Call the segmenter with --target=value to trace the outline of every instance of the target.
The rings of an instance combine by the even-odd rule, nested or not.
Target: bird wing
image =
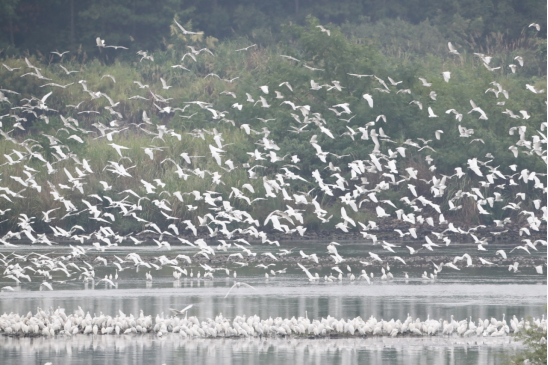
[[[224,298],[226,298],[234,287],[238,284],[236,282],[229,290],[225,296]]]
[[[51,91],[47,94],[41,99],[42,103],[45,103],[46,99],[52,94],[52,91]]]
[[[257,291],[257,289],[248,284],[244,283],[241,283],[239,284],[250,288]]]
[[[302,264],[298,263],[299,267],[303,270],[310,279],[312,279],[315,277],[313,276],[312,276],[308,269],[305,268]]]
[[[185,312],[193,307],[193,304],[191,304],[181,310],[180,313],[184,313]]]
[[[174,20],[175,23],[180,29],[184,34],[187,34],[188,30],[187,32],[178,22]]]

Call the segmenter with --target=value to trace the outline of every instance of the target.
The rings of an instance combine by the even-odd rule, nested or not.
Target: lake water
[[[370,286],[364,281],[354,281],[309,283],[301,270],[291,265],[285,274],[265,279],[263,269],[248,266],[238,270],[237,280],[252,285],[255,289],[235,288],[224,298],[236,279],[216,271],[215,280],[201,280],[187,277],[174,282],[171,267],[152,271],[153,283],[145,282],[145,269],[136,274],[134,270],[123,271],[114,289],[102,283],[96,286],[76,281],[53,285],[55,291],[38,291],[40,281],[25,283],[14,292],[0,292],[0,313],[36,311],[37,306],[46,309],[61,307],[69,314],[80,306],[91,313],[115,315],[120,311],[137,315],[142,308],[146,315],[169,314],[169,308],[182,308],[189,304],[194,304],[190,314],[201,318],[211,318],[220,313],[229,319],[239,315],[258,315],[262,318],[304,316],[317,319],[330,315],[338,318],[369,317],[404,320],[408,314],[423,321],[427,317],[448,319],[453,314],[457,321],[471,316],[473,320],[489,318],[539,316],[543,314],[546,301],[547,284],[546,275],[536,275],[531,269],[515,274],[508,272],[507,268],[470,268],[459,271],[444,269],[434,281],[421,279],[422,268],[409,269],[409,279],[405,279],[401,271],[393,269],[395,280],[380,280],[380,273],[368,266],[368,272],[376,272]],[[462,338],[453,337],[338,339],[200,339],[184,340],[171,334],[161,339],[151,336],[86,336],[22,339],[1,337],[0,342],[1,364],[43,364],[49,360],[55,364],[183,364],[187,363],[222,364],[490,364],[499,364],[503,356],[514,352],[519,345],[511,342],[510,338]],[[137,250],[141,256],[165,254],[171,257],[179,252],[188,254],[188,248],[161,252],[140,246]],[[348,245],[339,250],[342,256],[362,255],[372,249]],[[100,255],[124,255],[137,249],[133,247],[119,247]],[[113,267],[98,266],[95,271],[98,277],[113,273]],[[297,245],[297,250],[312,251],[312,245]],[[0,279],[0,286],[15,285],[5,279]],[[468,248],[459,247],[449,254],[459,254]],[[67,254],[66,248],[56,247],[55,252]],[[545,247],[535,257],[546,257]],[[254,246],[253,251],[261,252],[263,248]],[[320,276],[330,273],[328,267]],[[276,270],[282,269],[284,265],[278,264]],[[196,264],[193,268],[195,274],[199,268]],[[352,272],[360,272],[356,266]],[[54,281],[63,278],[60,274]]]
[[[90,365],[94,364],[111,365],[209,364],[268,364],[277,365],[300,364],[320,365],[373,364],[437,365],[444,364],[492,365],[501,363],[504,355],[512,354],[521,347],[507,339],[488,340],[479,342],[437,338],[421,339],[410,338],[400,339],[329,339],[313,340],[285,339],[205,339],[183,340],[175,335],[160,339],[152,336],[131,337],[127,336],[77,336],[73,338],[43,339],[6,339],[0,345],[0,357],[4,364],[33,365],[50,361],[54,364]]]

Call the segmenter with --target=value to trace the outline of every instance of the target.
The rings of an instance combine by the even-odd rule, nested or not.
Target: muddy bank
[[[196,267],[202,265],[208,265],[214,268],[230,266],[242,267],[246,266],[253,267],[260,264],[276,264],[277,266],[290,267],[300,270],[299,263],[310,269],[319,270],[332,268],[335,264],[329,256],[318,256],[318,263],[310,259],[305,259],[294,254],[290,256],[277,256],[277,261],[270,257],[257,254],[257,256],[243,256],[243,259],[230,257],[222,252],[208,258],[201,256],[190,257],[191,261],[190,265],[186,260],[181,258],[177,259],[177,255],[162,251],[153,257],[141,255],[141,259],[145,262],[159,265],[158,256],[165,256],[168,260],[176,259],[179,265],[183,267]],[[404,270],[412,268],[433,269],[435,264],[439,266],[439,264],[453,262],[455,256],[447,255],[416,255],[409,257],[404,257],[405,264],[393,256],[386,256],[382,255],[382,263],[367,256],[361,256],[345,257],[340,267],[345,269],[348,264],[354,269],[359,268],[365,269],[389,265],[391,269]],[[546,263],[546,257],[540,256],[515,256],[505,259],[497,256],[487,258],[492,264],[482,264],[475,256],[471,267],[466,267],[466,260],[457,261],[454,265],[460,269],[490,267],[507,267],[517,262],[519,263],[519,268],[532,268]],[[120,262],[111,255],[90,254],[84,257],[72,258],[68,261],[78,263],[93,262],[98,266],[104,266],[103,262],[95,261],[96,257],[100,256],[107,261],[107,266],[114,266],[114,262]],[[121,265],[130,268],[134,266],[133,261],[129,260]],[[445,268],[443,270],[450,271],[455,269]]]

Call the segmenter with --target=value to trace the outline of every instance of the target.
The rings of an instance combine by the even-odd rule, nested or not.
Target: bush
[[[544,323],[544,326],[536,324],[529,318],[526,320],[532,324],[527,328],[523,328],[514,338],[515,341],[523,342],[526,347],[525,350],[510,358],[510,363],[517,365],[543,365],[547,364],[547,342],[546,338],[547,334],[547,330]]]

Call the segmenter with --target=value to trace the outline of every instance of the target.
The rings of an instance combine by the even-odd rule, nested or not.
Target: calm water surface
[[[0,358],[4,359],[4,364],[33,365],[51,361],[56,364],[90,365],[94,364],[111,365],[210,364],[268,364],[277,365],[300,364],[309,365],[358,364],[386,364],[431,365],[447,364],[492,365],[501,363],[504,355],[514,354],[521,346],[503,339],[480,341],[435,338],[431,339],[324,339],[320,340],[276,339],[256,339],[182,340],[177,336],[171,335],[161,339],[149,336],[130,337],[122,336],[99,336],[95,338],[80,336],[68,339],[7,339],[0,344]]]

